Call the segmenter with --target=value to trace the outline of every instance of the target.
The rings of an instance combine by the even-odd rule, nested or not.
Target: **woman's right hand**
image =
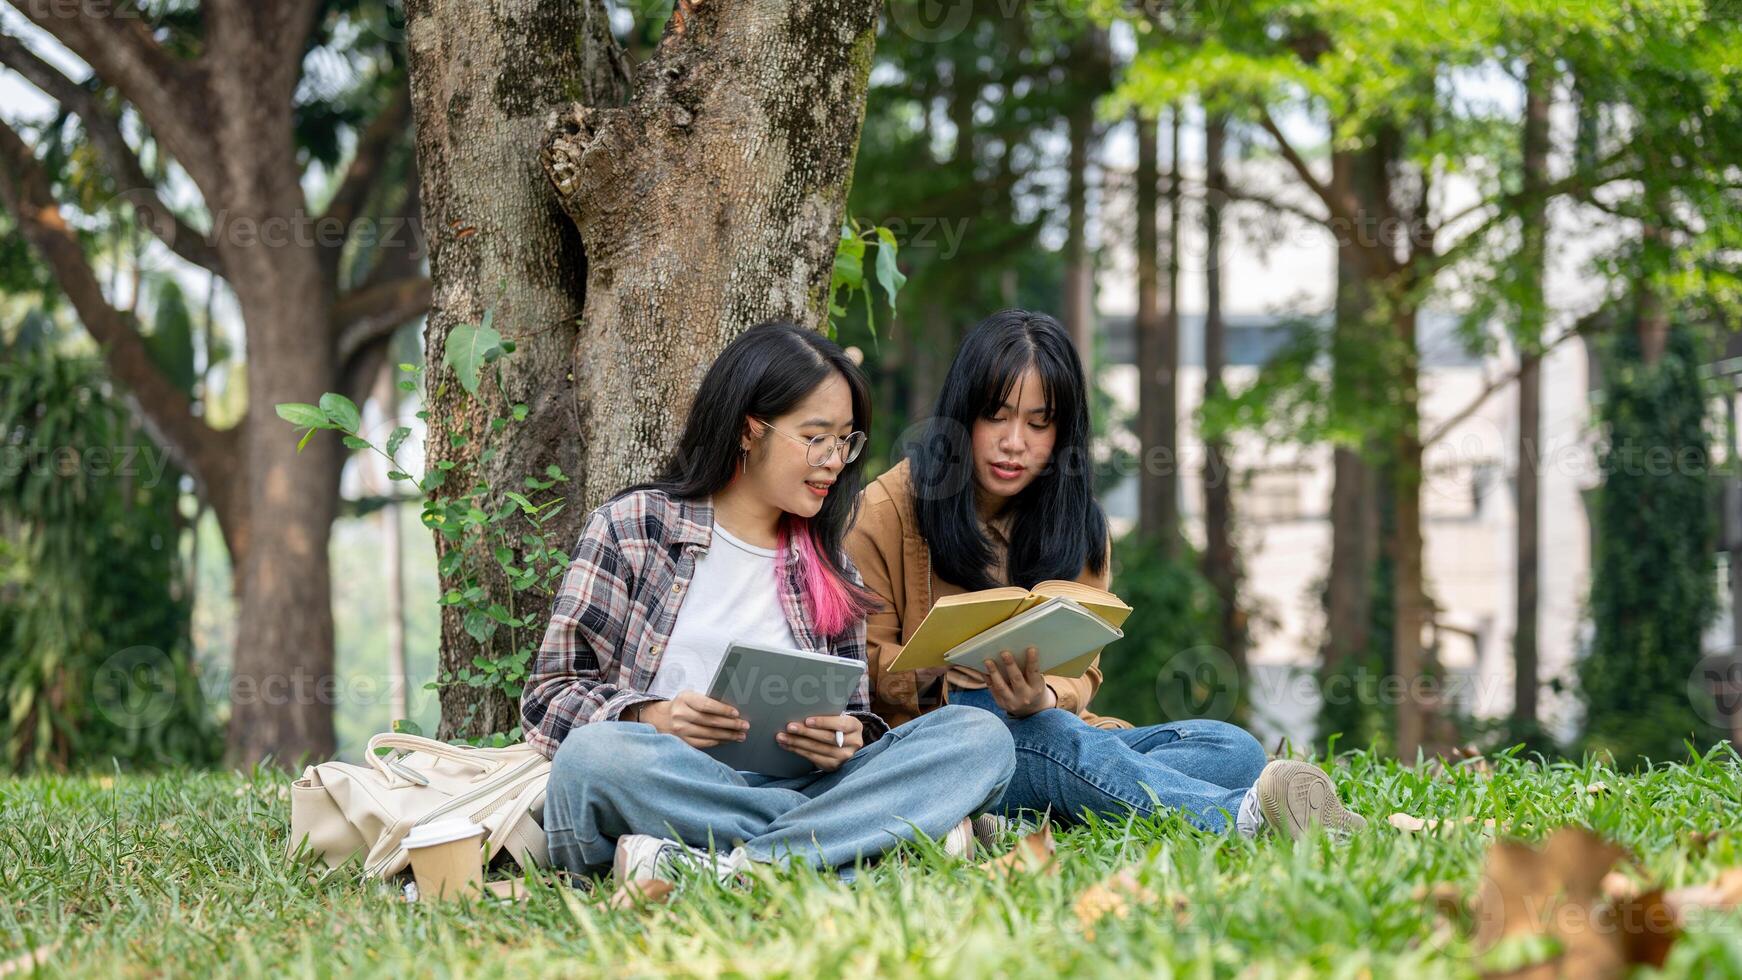
[[[662,733],[675,735],[694,747],[708,748],[730,741],[744,741],[750,723],[741,719],[737,709],[692,690],[685,690],[669,700],[648,702],[640,706],[636,720],[649,724]]]

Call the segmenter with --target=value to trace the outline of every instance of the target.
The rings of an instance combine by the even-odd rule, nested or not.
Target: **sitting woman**
[[[867,623],[875,707],[894,722],[967,704],[986,710],[1010,725],[1017,751],[1017,770],[997,809],[1010,816],[1025,810],[1069,822],[1086,812],[1103,815],[1179,810],[1194,827],[1219,832],[1232,823],[1249,836],[1268,825],[1294,837],[1314,823],[1342,833],[1363,827],[1364,819],[1343,809],[1328,776],[1316,766],[1290,761],[1270,762],[1254,736],[1223,720],[1189,719],[1141,728],[1088,711],[1102,677],[1097,662],[1077,678],[1042,674],[1034,650],[1005,651],[978,670],[957,666],[893,672],[889,668],[939,597],[1009,585],[1030,588],[1048,579],[1073,579],[1106,590],[1111,551],[1107,519],[1094,497],[1089,456],[1088,392],[1078,355],[1061,325],[1045,314],[1008,310],[992,315],[967,335],[948,372],[928,433],[913,454],[867,487],[858,521],[848,538],[847,551],[887,607]]]
[[[853,516],[871,413],[864,376],[835,343],[792,325],[763,324],[733,340],[706,373],[671,461],[657,482],[625,490],[588,516],[521,702],[526,738],[554,760],[543,817],[553,864],[573,872],[594,871],[611,862],[620,880],[667,877],[687,863],[729,878],[749,862],[801,861],[826,869],[872,858],[923,832],[959,853],[974,843],[968,818],[999,798],[1014,768],[1012,739],[996,717],[964,706],[891,727],[870,710],[863,678],[843,715],[812,717],[775,735],[778,743],[815,765],[807,775],[779,778],[734,770],[702,749],[758,736],[732,707],[702,694],[732,640],[864,660],[864,618],[875,602],[840,549]]]

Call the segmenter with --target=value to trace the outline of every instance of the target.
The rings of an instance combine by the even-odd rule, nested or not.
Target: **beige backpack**
[[[548,857],[541,820],[551,761],[525,742],[502,748],[473,748],[397,732],[377,734],[369,740],[365,766],[333,761],[308,766],[291,788],[291,823],[288,853],[294,856],[305,839],[311,852],[333,869],[363,851],[363,877],[391,877],[410,863],[402,842],[413,826],[448,817],[465,817],[487,829],[486,863],[504,850],[523,868],[546,865]]]

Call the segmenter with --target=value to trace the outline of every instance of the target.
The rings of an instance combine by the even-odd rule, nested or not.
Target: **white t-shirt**
[[[712,525],[713,543],[696,565],[659,666],[647,693],[668,699],[687,689],[704,693],[731,641],[736,640],[791,649],[797,646],[780,602],[776,573],[777,550],[752,546],[727,532],[717,522]]]

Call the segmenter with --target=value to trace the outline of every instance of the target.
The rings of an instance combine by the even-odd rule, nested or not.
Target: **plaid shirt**
[[[680,500],[661,491],[639,490],[606,503],[590,514],[553,605],[551,619],[522,698],[521,713],[526,740],[546,756],[553,756],[571,728],[592,722],[617,720],[631,706],[663,699],[646,693],[656,674],[698,559],[711,544],[713,516],[709,500]],[[787,562],[779,597],[795,641],[804,650],[865,661],[866,643],[864,622],[832,641],[816,636],[803,602],[796,561]],[[848,713],[862,720],[865,744],[877,740],[889,727],[869,709],[869,686],[863,678],[848,703]],[[846,569],[856,582],[859,573],[848,563]]]

